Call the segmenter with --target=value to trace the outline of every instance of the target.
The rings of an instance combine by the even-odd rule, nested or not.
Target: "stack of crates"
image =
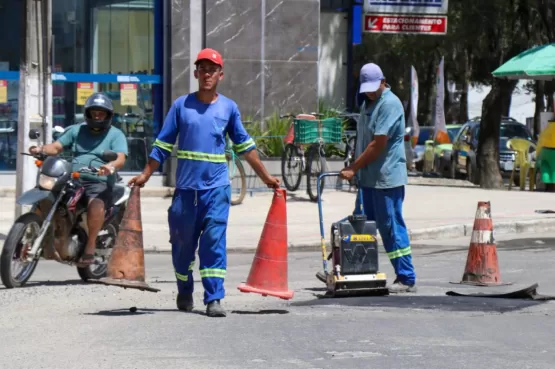
[[[324,144],[332,144],[341,143],[342,139],[342,121],[338,118],[332,118],[334,117],[320,120],[316,120],[294,119],[294,142],[297,144],[310,144],[317,143],[321,138]]]

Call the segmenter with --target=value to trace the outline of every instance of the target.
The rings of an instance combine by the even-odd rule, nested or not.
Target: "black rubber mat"
[[[528,287],[513,291],[508,292],[504,291],[497,293],[484,293],[480,292],[476,293],[464,293],[452,291],[445,292],[449,296],[474,297],[497,298],[516,299],[529,299],[538,301],[555,300],[555,296],[542,295],[537,293],[538,284],[536,283]],[[475,289],[469,290],[467,291],[475,291]]]

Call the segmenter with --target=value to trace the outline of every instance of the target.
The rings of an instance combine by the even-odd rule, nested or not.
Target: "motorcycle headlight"
[[[45,174],[40,174],[38,183],[40,187],[46,190],[52,190],[52,189],[56,183],[57,179],[57,178],[44,175]]]

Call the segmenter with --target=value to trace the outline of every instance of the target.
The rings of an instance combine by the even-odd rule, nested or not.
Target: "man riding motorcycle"
[[[42,153],[47,155],[54,156],[68,150],[73,153],[73,170],[76,171],[83,167],[91,165],[99,168],[98,174],[81,174],[80,178],[85,190],[84,196],[88,204],[87,217],[88,239],[85,251],[78,263],[83,267],[94,263],[94,258],[97,237],[103,225],[105,216],[105,209],[109,207],[112,196],[113,187],[116,181],[115,171],[124,167],[128,152],[127,139],[121,130],[111,125],[114,112],[112,101],[105,95],[101,93],[94,93],[87,100],[84,106],[85,123],[75,125],[66,130],[55,142],[38,147],[34,146],[29,149],[30,154]],[[117,160],[109,163],[102,159],[102,153],[106,150],[111,150],[118,154]]]

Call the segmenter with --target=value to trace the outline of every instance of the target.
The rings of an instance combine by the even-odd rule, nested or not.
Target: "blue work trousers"
[[[407,228],[404,221],[402,213],[402,209],[405,193],[405,187],[401,186],[395,188],[385,189],[361,188],[363,201],[363,208],[368,220],[375,221],[384,245],[387,254],[392,264],[399,281],[406,285],[410,285],[415,284],[416,276],[412,260],[410,241]],[[356,204],[354,214],[361,214],[359,193],[356,200]]]
[[[204,288],[204,304],[208,304],[210,301],[223,299],[225,295],[224,282],[226,274],[226,233],[229,213],[231,194],[230,185],[206,190],[175,190],[172,203],[168,211],[168,217],[173,264],[177,281],[177,286],[179,294],[192,294],[194,289],[193,270],[195,262],[195,254],[198,247],[200,277]]]

